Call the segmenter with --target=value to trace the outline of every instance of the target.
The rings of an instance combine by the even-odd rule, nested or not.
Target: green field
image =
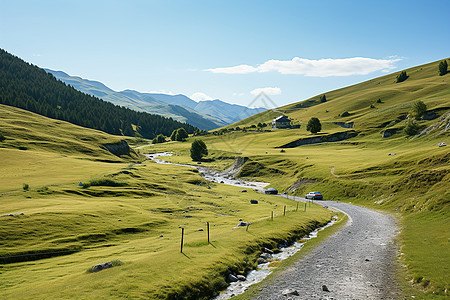
[[[215,134],[202,137],[210,150],[212,163],[206,161],[201,164],[223,169],[230,165],[234,157],[245,157],[249,159],[238,174],[242,178],[267,182],[282,192],[303,196],[309,191],[318,190],[324,194],[326,199],[344,201],[394,213],[399,219],[402,231],[399,235],[401,274],[405,296],[430,297],[449,295],[450,283],[448,279],[450,260],[449,250],[450,214],[450,148],[437,146],[443,142],[450,144],[448,125],[450,120],[450,75],[439,76],[437,70],[439,61],[406,70],[409,77],[405,82],[395,83],[396,73],[334,91],[325,93],[328,101],[320,104],[319,96],[279,108],[277,113],[271,110],[254,116],[227,127],[233,129],[239,126],[241,130],[217,130]],[[354,130],[359,133],[357,137],[337,142],[306,145],[293,148],[282,148],[281,146],[299,139],[315,136],[323,136],[350,130],[341,127],[333,122],[354,122]],[[412,104],[418,100],[424,101],[430,113],[437,115],[429,120],[418,120],[421,130],[427,129],[427,133],[416,137],[407,137],[403,132]],[[301,129],[284,129],[259,131],[249,126],[262,122],[269,123],[283,112],[295,122],[301,124]],[[149,151],[172,150],[175,155],[166,159],[174,162],[188,163],[190,141],[183,143],[171,143],[164,145],[151,145]],[[311,116],[317,116],[322,122],[322,131],[315,135],[306,131],[306,123]],[[387,129],[397,129],[391,137],[383,138],[381,133]],[[346,111],[351,115],[343,118],[339,115]]]
[[[240,188],[205,182],[195,169],[170,165],[160,165],[133,154],[117,157],[102,148],[101,144],[117,142],[120,138],[46,118],[11,107],[0,106],[2,136],[6,138],[0,145],[1,162],[0,167],[0,268],[2,297],[20,299],[76,298],[80,299],[107,298],[207,298],[226,286],[225,277],[229,271],[242,273],[256,266],[256,260],[263,247],[274,248],[282,239],[294,240],[331,219],[333,213],[315,204],[305,212],[296,210],[297,202],[251,191],[242,194]],[[121,261],[118,266],[95,273],[87,272],[93,265],[109,261]],[[247,232],[245,227],[235,228],[240,219],[252,223]],[[184,251],[180,253],[181,227],[185,229]],[[206,222],[210,223],[211,244],[207,243]],[[250,205],[250,199],[258,199],[259,205]],[[142,140],[127,139],[139,146]],[[286,205],[286,216],[282,215]],[[273,210],[275,217],[270,219]]]
[[[193,137],[187,141],[149,145],[140,138],[125,138],[136,149],[119,157],[107,151],[103,144],[117,144],[122,138],[83,128],[2,105],[0,109],[0,132],[5,138],[0,144],[0,260],[2,296],[16,298],[141,298],[208,297],[226,286],[224,278],[229,271],[242,273],[253,267],[262,247],[274,247],[280,239],[292,239],[329,220],[333,213],[315,205],[305,213],[295,211],[297,202],[254,192],[241,193],[241,188],[206,182],[194,169],[170,165],[160,165],[143,158],[140,154],[169,151],[175,154],[165,159],[178,163],[193,164],[188,154]],[[321,191],[326,199],[344,201],[393,213],[400,220],[399,258],[404,295],[422,298],[447,297],[450,286],[448,278],[450,261],[449,249],[450,148],[437,146],[444,141],[449,146],[450,75],[438,76],[437,62],[406,70],[410,76],[404,83],[395,83],[396,73],[327,93],[327,102],[321,104],[318,97],[253,116],[227,128],[248,127],[245,132],[217,130],[215,134],[199,137],[205,141],[210,153],[199,165],[223,170],[232,165],[236,157],[248,158],[237,176],[245,179],[267,182],[281,192],[302,196],[313,190]],[[422,100],[436,117],[417,121],[427,134],[408,138],[403,132],[411,106],[417,100]],[[350,130],[332,122],[353,122],[358,136],[347,140],[288,148],[282,146],[302,138],[325,136]],[[259,122],[268,122],[283,112],[301,125],[300,129],[258,131],[249,127]],[[304,130],[310,116],[317,116],[324,126],[316,136]],[[96,273],[87,272],[94,264],[119,260],[119,266]],[[179,253],[181,227],[186,229],[184,254]],[[244,228],[233,229],[241,219],[252,222],[247,232]],[[211,245],[206,242],[206,221],[211,223]],[[380,135],[387,129],[398,130],[390,137],[384,138]],[[259,205],[250,205],[250,199],[258,199]],[[272,210],[276,215],[274,221],[269,220]],[[349,117],[339,116],[347,110]],[[281,216],[285,204],[288,212]]]

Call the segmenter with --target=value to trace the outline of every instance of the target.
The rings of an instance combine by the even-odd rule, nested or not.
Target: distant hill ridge
[[[266,110],[263,108],[250,108],[240,105],[232,104],[219,100],[208,100],[197,102],[182,94],[174,95],[159,93],[143,93],[133,90],[126,90],[118,92],[111,89],[102,83],[97,81],[88,80],[77,76],[71,76],[64,72],[45,69],[48,72],[52,74],[58,79],[72,86],[76,89],[83,92],[100,98],[106,101],[138,111],[143,111],[172,118],[179,121],[188,123],[201,129],[209,130],[222,127]]]
[[[140,112],[115,105],[79,91],[58,80],[51,74],[36,66],[29,64],[5,51],[0,48],[0,103],[28,110],[50,118],[62,120],[85,127],[100,130],[114,135],[141,136],[147,138],[153,138],[160,133],[169,136],[173,130],[183,127],[190,133],[195,131],[196,127],[166,117]],[[94,82],[90,85],[104,88],[103,84]]]
[[[401,122],[410,113],[413,103],[419,100],[423,101],[426,105],[430,116],[438,117],[450,109],[450,73],[443,76],[439,76],[439,62],[450,59],[445,58],[444,59],[404,70],[409,77],[405,81],[397,83],[396,79],[400,71],[360,83],[335,90],[326,92],[305,100],[280,107],[275,111],[270,110],[257,114],[228,126],[229,127],[256,125],[259,121],[268,123],[280,115],[286,115],[295,122],[306,124],[311,117],[317,117],[322,122],[338,124],[346,124],[351,123],[354,129],[361,132],[380,132],[388,128],[401,129],[406,121]],[[322,95],[326,95],[326,101],[321,101]]]

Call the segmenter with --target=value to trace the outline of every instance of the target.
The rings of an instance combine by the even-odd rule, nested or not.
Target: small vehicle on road
[[[309,192],[305,197],[306,199],[319,200],[323,200],[323,195],[319,192]]]
[[[274,188],[269,188],[264,191],[266,195],[267,194],[272,194],[276,195],[278,194],[278,190],[277,190]]]

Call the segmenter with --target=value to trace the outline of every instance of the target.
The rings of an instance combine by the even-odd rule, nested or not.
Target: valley
[[[327,93],[327,101],[323,102],[317,97],[260,113],[238,122],[200,135],[193,135],[195,128],[186,125],[191,134],[186,141],[168,141],[151,144],[158,128],[163,128],[167,135],[181,123],[145,114],[134,120],[135,113],[108,105],[110,116],[126,116],[127,123],[118,120],[119,127],[108,127],[115,135],[71,123],[70,105],[50,108],[61,112],[58,119],[31,112],[37,105],[32,101],[35,91],[30,88],[25,101],[10,89],[3,101],[15,100],[0,106],[0,268],[2,297],[22,299],[74,298],[82,299],[103,298],[209,299],[227,286],[226,278],[230,273],[242,275],[257,266],[257,260],[265,247],[275,251],[280,243],[296,241],[312,230],[327,223],[336,213],[314,203],[303,212],[291,196],[301,198],[310,191],[320,191],[327,201],[338,201],[379,211],[397,220],[400,231],[396,239],[398,269],[391,276],[399,281],[398,294],[420,298],[448,298],[448,248],[450,183],[449,114],[450,76],[439,76],[436,71],[439,61],[406,70],[411,76],[400,84],[395,82],[396,73]],[[273,197],[250,188],[236,187],[205,180],[200,173],[207,168],[219,172],[231,168],[234,180],[265,182],[288,197]],[[404,131],[411,119],[411,109],[416,99],[426,103],[427,116],[415,121],[420,130],[416,134],[408,135]],[[304,255],[300,253],[280,264],[281,271],[237,299],[257,298],[261,289]],[[196,139],[202,139],[208,147],[208,155],[195,163],[190,156],[191,143]],[[156,163],[145,156],[168,151],[174,155],[163,158],[173,163],[199,166],[199,170],[190,167]],[[288,129],[272,129],[270,123],[281,114],[286,115],[296,127]],[[317,246],[345,224],[346,218],[340,213],[338,223],[309,245]],[[323,127],[315,134],[306,129],[310,116],[318,116]],[[115,262],[111,269],[93,272],[92,266],[107,262]],[[62,94],[71,92],[74,100],[81,95],[69,88],[58,84]],[[211,226],[211,242],[207,242],[207,226]],[[249,227],[237,227],[239,222],[251,222]],[[180,247],[182,229],[185,233],[182,253]],[[15,107],[10,103],[19,103],[26,107]],[[156,127],[146,126],[155,120]],[[351,245],[354,241],[349,239],[344,242]]]

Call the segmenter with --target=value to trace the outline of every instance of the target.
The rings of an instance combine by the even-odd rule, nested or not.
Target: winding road
[[[395,217],[389,214],[384,214],[367,208],[334,201],[317,201],[316,203],[337,209],[347,214],[349,219],[346,225],[333,235],[316,247],[308,254],[284,271],[277,274],[261,288],[259,295],[253,298],[259,300],[278,299],[397,299],[401,297],[395,274],[397,249],[395,242],[395,238],[399,231]],[[230,178],[230,171],[220,172],[201,168],[200,174],[207,179],[233,185],[247,187],[256,185],[243,181],[237,182]],[[155,157],[162,156],[170,156],[169,152],[146,155],[157,163],[169,163]],[[306,201],[300,197],[292,197],[298,201]],[[286,290],[291,290],[292,293],[286,294]],[[191,167],[198,168],[198,166],[184,165]]]
[[[391,215],[381,213],[362,207],[331,201],[318,201],[317,203],[336,208],[346,213],[349,217],[348,223],[339,231],[315,248],[302,259],[294,263],[291,267],[280,273],[261,289],[260,294],[253,299],[392,299],[396,299],[400,297],[399,289],[396,283],[395,269],[397,249],[394,240],[398,230],[395,218]],[[287,295],[282,294],[289,289],[298,292]]]

